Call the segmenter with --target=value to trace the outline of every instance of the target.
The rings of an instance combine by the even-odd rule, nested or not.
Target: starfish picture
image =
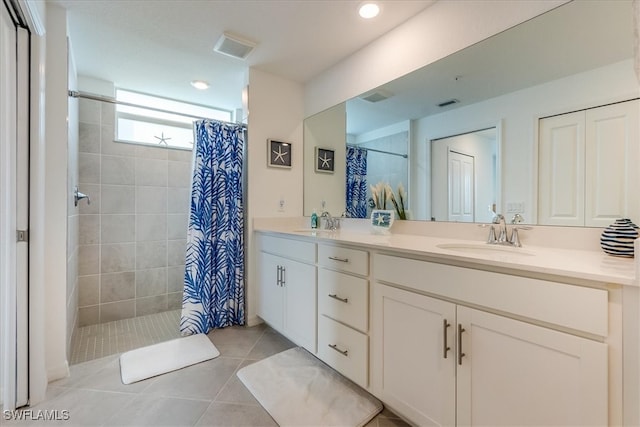
[[[319,157],[319,159],[322,163],[321,167],[324,168],[330,168],[330,162],[333,160],[330,156],[329,158],[327,152],[326,154],[325,152],[324,157]]]
[[[164,133],[162,132],[160,137],[156,136],[153,137],[157,139],[158,139],[158,145],[163,144],[166,146],[168,146],[167,141],[171,139],[170,137],[164,137]]]
[[[274,163],[280,162],[285,165],[285,161],[284,156],[288,155],[288,151],[282,151],[282,145],[278,146],[278,151],[272,150],[273,154],[275,154],[274,160]]]

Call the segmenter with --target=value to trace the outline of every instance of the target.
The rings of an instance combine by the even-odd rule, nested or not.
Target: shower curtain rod
[[[142,108],[158,112],[172,114],[194,119],[197,120],[208,119],[210,118],[203,117],[156,108],[117,100],[115,98],[106,96],[93,94],[85,92],[69,90],[68,92],[68,96],[74,98],[81,98],[93,100],[132,107]],[[243,123],[237,123],[214,119],[209,120],[216,120],[223,123],[239,125],[246,129],[247,125]]]
[[[367,151],[377,152],[379,153],[391,155],[398,156],[405,158],[405,160],[409,156],[406,154],[397,153],[375,149],[363,147],[361,147],[357,145],[351,144],[347,144],[347,146],[357,148],[363,149]]]

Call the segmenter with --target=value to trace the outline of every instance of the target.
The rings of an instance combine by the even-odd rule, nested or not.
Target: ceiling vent
[[[437,105],[442,108],[445,107],[461,102],[459,100],[455,99],[451,99],[446,101],[445,101],[438,104]]]
[[[380,89],[378,89],[373,92],[367,93],[359,97],[362,99],[366,101],[374,103],[382,101],[389,98],[394,94],[386,90]]]
[[[213,51],[232,57],[243,60],[250,54],[257,45],[258,44],[228,32],[224,32],[214,47]]]

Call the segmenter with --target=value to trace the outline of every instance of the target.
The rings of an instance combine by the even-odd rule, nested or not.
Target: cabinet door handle
[[[458,340],[458,365],[462,365],[462,359],[465,355],[465,354],[462,350],[462,333],[466,331],[465,330],[460,323],[459,325],[458,323],[458,332],[457,336]]]
[[[281,266],[281,281],[280,283],[283,288],[286,284],[286,268],[285,266]]]
[[[452,325],[445,319],[443,319],[443,337],[444,335],[443,342],[443,358],[447,360],[447,355],[450,348],[448,345],[447,329]]]
[[[281,267],[279,264],[277,267],[277,274],[276,281],[276,285],[279,286],[281,285]]]
[[[348,263],[349,261],[349,259],[347,258],[343,258],[332,256],[327,257],[331,260],[336,261],[342,262],[344,263]]]
[[[348,303],[348,298],[342,298],[337,296],[337,294],[328,294],[328,298],[329,297],[342,302],[344,303]]]
[[[348,350],[340,350],[336,344],[328,344],[329,347],[341,354],[348,357]]]

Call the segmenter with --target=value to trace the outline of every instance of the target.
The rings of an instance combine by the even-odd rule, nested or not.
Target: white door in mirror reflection
[[[475,160],[473,156],[468,155],[449,150],[448,155],[448,220],[459,222],[474,222],[474,192],[475,182],[474,178],[475,174],[474,169]]]

